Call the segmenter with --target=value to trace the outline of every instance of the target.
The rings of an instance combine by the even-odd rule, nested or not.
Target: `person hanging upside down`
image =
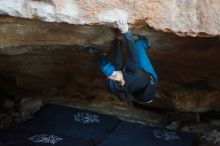
[[[116,40],[115,44],[114,53],[114,66],[105,55],[101,55],[100,60],[100,67],[102,71],[107,78],[106,83],[106,89],[111,93],[117,96],[121,99],[126,99],[130,105],[133,97],[134,98],[140,101],[148,103],[152,101],[155,96],[158,80],[158,78],[147,54],[147,51],[149,47],[147,38],[143,36],[138,36],[138,39],[135,38],[131,31],[129,31],[128,25],[126,20],[121,19],[116,22],[118,28],[121,32],[125,41],[128,53],[126,66],[122,67],[122,56],[120,46],[120,41]]]

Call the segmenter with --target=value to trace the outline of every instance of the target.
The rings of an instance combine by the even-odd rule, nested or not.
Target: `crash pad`
[[[100,146],[193,146],[193,136],[192,134],[174,131],[161,128],[124,121],[122,121],[114,116],[106,115],[90,111],[69,107],[51,104],[48,104],[41,109],[32,119],[18,126],[3,130],[4,129],[0,130],[0,145],[2,141],[2,143],[11,146],[16,142],[16,146],[25,145],[35,146],[37,143],[36,142],[42,141],[53,142],[54,139],[58,140],[56,144],[58,145],[62,143],[62,145],[87,146],[95,145]],[[40,145],[48,145],[52,143],[40,143]]]
[[[134,123],[123,121],[122,121],[112,133],[101,142],[98,146],[192,146],[193,144],[193,135],[186,133],[178,132],[164,129],[156,127],[153,127],[145,125]]]
[[[116,126],[120,123],[120,120],[114,116],[106,115],[98,113],[80,109],[69,107],[51,104],[48,104],[36,114],[34,118],[19,126],[13,129],[25,131],[30,131],[47,132],[60,135],[77,137],[85,139],[91,139],[97,142],[99,141],[113,131]]]
[[[3,142],[0,140],[0,146],[4,146]]]

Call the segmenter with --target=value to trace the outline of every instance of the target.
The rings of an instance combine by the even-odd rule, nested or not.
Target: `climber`
[[[120,47],[120,41],[118,40],[115,41],[114,56],[114,65],[112,65],[106,56],[102,55],[100,59],[100,67],[102,71],[107,78],[106,83],[106,87],[109,92],[117,96],[121,99],[125,99],[131,106],[133,98],[139,101],[146,102],[148,103],[152,101],[155,95],[158,78],[154,70],[146,52],[149,47],[147,38],[143,36],[138,36],[137,40],[129,30],[128,25],[126,20],[121,19],[116,21],[117,28],[120,30],[123,35],[127,47],[128,57],[126,66],[122,69],[122,57]]]

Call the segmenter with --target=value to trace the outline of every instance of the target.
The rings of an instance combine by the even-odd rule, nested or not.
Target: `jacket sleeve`
[[[134,66],[132,65],[137,66],[137,54],[135,46],[135,42],[133,34],[129,31],[123,34],[124,36],[125,41],[127,46],[128,54],[128,64]]]
[[[100,58],[99,63],[99,67],[100,65],[101,70],[106,77],[108,77],[112,75],[112,74],[115,70],[115,68],[108,59],[108,58],[102,55]]]

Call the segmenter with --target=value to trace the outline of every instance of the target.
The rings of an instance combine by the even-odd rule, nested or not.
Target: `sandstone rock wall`
[[[64,45],[82,45],[86,46],[90,44],[97,45],[104,45],[102,44],[108,45],[113,40],[114,34],[110,28],[105,26],[91,26],[85,25],[81,26],[77,25],[72,25],[61,23],[47,23],[38,21],[21,19],[9,17],[0,17],[0,48],[15,46],[26,45],[57,45],[55,44]],[[10,49],[7,50],[10,51]]]
[[[183,36],[187,35],[196,36],[220,36],[220,0],[98,0],[100,1],[94,0],[0,0],[0,14],[7,14],[12,16],[26,18],[35,19],[35,18],[50,22],[67,22],[73,24],[101,24],[105,22],[110,22],[115,21],[118,17],[123,18],[128,18],[129,23],[133,24],[138,21],[146,22],[150,26],[158,30],[166,31],[171,31]]]

